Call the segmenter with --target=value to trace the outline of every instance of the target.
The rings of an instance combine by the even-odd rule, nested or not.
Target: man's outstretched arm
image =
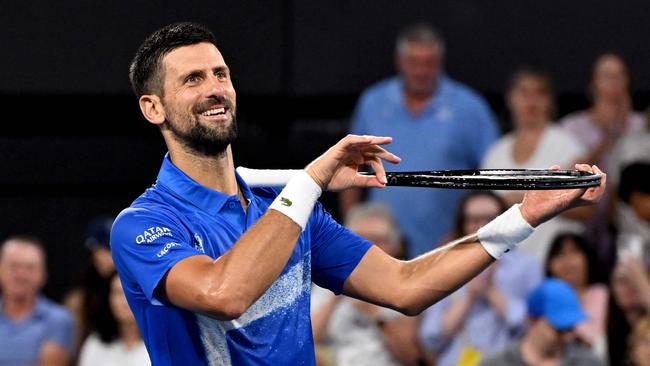
[[[313,199],[310,206],[306,208],[302,225],[282,211],[282,206],[272,210],[275,204],[236,242],[230,250],[216,260],[204,255],[190,256],[176,263],[167,273],[157,288],[158,294],[177,306],[203,313],[221,319],[234,319],[244,313],[271,285],[278,277],[285,266],[292,252],[313,205]],[[305,168],[312,185],[318,185],[321,189],[335,191],[354,186],[382,187],[387,183],[381,161],[399,162],[399,158],[383,149],[378,145],[390,143],[391,139],[386,137],[356,136],[350,135],[343,139]],[[371,164],[378,174],[374,177],[363,176],[356,173],[360,164]],[[285,206],[293,208],[300,205],[299,199],[308,199],[298,195],[289,201],[285,201]]]
[[[488,251],[494,254],[494,243],[481,242],[478,234],[473,234],[448,244],[410,261],[401,261],[388,256],[375,246],[369,250],[346,281],[344,287],[345,294],[374,303],[390,307],[409,315],[418,314],[466,283],[496,260]],[[521,204],[512,208],[519,211],[523,220],[534,227],[571,208],[591,204],[599,200],[605,189],[606,177],[603,173],[600,187],[581,189],[527,192]],[[580,170],[602,173],[598,168],[585,165],[575,165]],[[497,236],[503,233],[491,232]]]

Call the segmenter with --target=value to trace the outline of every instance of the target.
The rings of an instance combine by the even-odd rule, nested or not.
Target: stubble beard
[[[222,101],[222,103],[228,106],[228,110],[231,115],[230,121],[223,122],[223,125],[218,125],[211,128],[200,123],[197,116],[199,114],[194,112],[186,117],[185,125],[190,127],[183,129],[177,121],[184,119],[177,113],[175,113],[171,110],[166,110],[166,115],[172,117],[165,120],[165,126],[172,134],[174,139],[193,154],[208,157],[223,157],[229,145],[235,141],[238,135],[238,131],[236,117],[236,111],[232,103]]]

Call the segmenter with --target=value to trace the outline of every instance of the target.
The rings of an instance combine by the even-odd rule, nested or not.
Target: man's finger
[[[385,185],[387,182],[386,173],[385,175],[385,170],[381,161],[378,157],[374,157],[376,158],[370,159],[367,162],[372,168],[375,172],[376,179],[381,183]]]
[[[377,157],[383,160],[396,164],[401,162],[401,158],[394,154],[378,146],[370,146],[367,150],[363,152],[364,157],[368,158],[372,158]]]
[[[354,185],[358,187],[369,187],[384,188],[385,184],[381,183],[377,177],[378,176],[366,175],[362,175],[358,174],[355,178],[355,183]]]
[[[581,171],[593,172],[593,170],[591,166],[587,164],[575,164],[575,169]]]
[[[593,172],[594,172],[601,175],[601,180],[600,185],[598,188],[602,190],[604,190],[606,186],[607,174],[602,171],[595,165],[592,166]]]
[[[362,136],[356,135],[348,135],[339,142],[346,147],[354,146],[367,145],[381,145],[388,144],[392,141],[392,137],[382,136],[374,136],[366,135]]]

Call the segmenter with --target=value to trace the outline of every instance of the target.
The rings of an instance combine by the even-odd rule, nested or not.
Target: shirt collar
[[[188,176],[172,163],[167,152],[163,161],[156,183],[171,191],[181,198],[199,208],[207,212],[219,212],[225,203],[232,199],[239,201],[238,195],[230,196],[224,193],[204,186],[198,183]],[[235,170],[236,180],[241,191],[245,198],[250,202],[252,198],[252,193],[249,187]]]
[[[44,318],[47,314],[47,305],[44,300],[41,296],[37,296],[35,302],[34,306],[30,312],[25,319],[40,318]],[[4,314],[3,305],[4,305],[2,297],[0,297],[0,317],[6,318],[6,315]]]
[[[437,87],[434,93],[429,101],[428,106],[437,104],[441,100],[445,98],[449,94],[450,80],[446,74],[439,75]],[[389,91],[389,98],[397,104],[405,104],[404,89],[404,82],[401,77],[397,76]]]

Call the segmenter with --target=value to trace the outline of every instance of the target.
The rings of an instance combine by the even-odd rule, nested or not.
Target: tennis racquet
[[[536,170],[522,169],[484,169],[480,170],[453,170],[398,172],[387,172],[388,186],[419,187],[464,189],[513,190],[538,190],[583,188],[594,187],[600,185],[601,175],[577,170],[562,170],[540,169]],[[236,170],[250,186],[283,186],[299,170],[259,170],[240,167]],[[366,175],[374,175],[374,173],[360,173]]]

